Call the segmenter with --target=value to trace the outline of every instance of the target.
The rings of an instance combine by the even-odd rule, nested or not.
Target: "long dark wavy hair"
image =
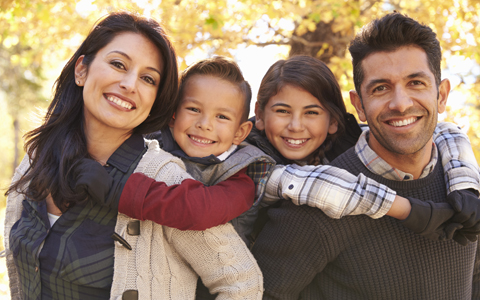
[[[5,195],[18,190],[31,200],[41,201],[50,193],[56,205],[63,211],[67,208],[84,200],[83,196],[77,194],[73,191],[74,179],[70,171],[82,158],[89,158],[84,130],[84,112],[83,89],[75,84],[75,65],[79,57],[84,55],[83,63],[88,69],[98,51],[107,45],[120,33],[129,32],[141,34],[151,41],[157,48],[163,59],[162,77],[154,103],[148,118],[134,129],[132,133],[144,134],[158,130],[166,126],[174,111],[178,90],[178,74],[176,54],[168,37],[157,21],[128,12],[116,12],[108,15],[99,21],[93,28],[85,40],[71,58],[63,69],[54,86],[54,98],[49,106],[42,125],[26,134],[25,150],[30,159],[30,167],[21,179],[10,186]]]
[[[334,75],[325,63],[315,58],[308,56],[294,56],[286,60],[279,60],[270,67],[263,78],[258,91],[257,100],[258,105],[261,111],[264,111],[266,105],[271,97],[275,96],[284,86],[289,85],[303,89],[315,97],[330,114],[331,118],[335,119],[338,123],[338,129],[336,133],[327,135],[326,139],[323,144],[308,157],[307,164],[314,165],[320,164],[325,156],[325,152],[331,148],[337,136],[342,135],[345,131],[345,120],[347,113],[339,85]]]

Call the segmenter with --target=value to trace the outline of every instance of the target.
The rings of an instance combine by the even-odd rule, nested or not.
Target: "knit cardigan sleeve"
[[[261,271],[255,259],[243,241],[230,223],[224,225],[220,225],[203,231],[182,231],[177,229],[165,228],[165,233],[169,242],[177,252],[193,269],[201,278],[206,287],[208,287],[211,294],[218,294],[216,300],[229,299],[262,299],[263,289],[263,279]]]

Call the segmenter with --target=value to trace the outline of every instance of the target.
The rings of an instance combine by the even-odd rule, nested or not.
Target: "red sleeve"
[[[246,168],[227,179],[213,186],[205,186],[199,181],[187,179],[180,184],[168,186],[162,182],[158,182],[140,173],[135,173],[131,175],[126,183],[121,195],[118,208],[119,212],[140,220],[150,220],[156,223],[183,230],[202,230],[226,223],[235,218],[252,206],[255,196],[255,186],[253,180],[245,174]]]

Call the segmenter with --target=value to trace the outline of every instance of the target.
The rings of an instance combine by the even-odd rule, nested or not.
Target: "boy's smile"
[[[241,118],[243,113],[244,103],[244,97],[240,91],[234,84],[216,77],[208,75],[194,75],[185,82],[184,94],[170,126],[173,130],[173,136],[180,147],[188,156],[195,157],[204,157],[212,155],[218,156],[226,151],[234,144],[239,145],[244,138],[240,137],[242,130]]]

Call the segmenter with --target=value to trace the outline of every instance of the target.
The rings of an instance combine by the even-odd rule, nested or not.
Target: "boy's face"
[[[250,122],[241,123],[241,118],[243,114],[244,101],[244,97],[236,86],[231,83],[213,76],[205,75],[195,75],[187,80],[183,97],[173,119],[170,123],[175,140],[183,151],[190,157],[205,157],[212,154],[217,156],[225,152],[234,144],[238,145],[244,140],[250,131],[252,126]]]

